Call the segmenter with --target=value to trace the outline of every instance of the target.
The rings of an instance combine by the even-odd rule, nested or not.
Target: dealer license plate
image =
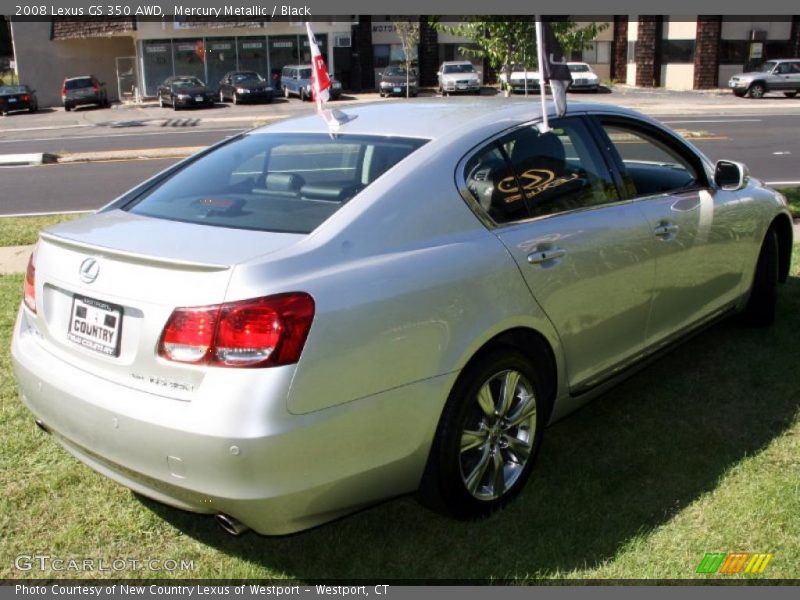
[[[68,332],[68,339],[77,345],[107,356],[116,357],[120,355],[120,339],[123,310],[121,306],[82,296],[74,295]]]

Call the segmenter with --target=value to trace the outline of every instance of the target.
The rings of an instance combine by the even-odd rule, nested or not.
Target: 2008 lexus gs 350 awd
[[[595,104],[575,104],[545,132],[535,103],[483,100],[370,105],[349,109],[349,119],[334,134],[317,114],[268,126],[226,141],[156,176],[89,217],[44,231],[28,268],[11,351],[22,399],[42,427],[84,463],[145,496],[191,511],[216,514],[227,530],[282,534],[313,526],[384,498],[417,490],[425,501],[461,519],[497,510],[518,493],[530,474],[547,425],[607,388],[651,356],[712,321],[737,312],[756,325],[771,323],[778,284],[788,276],[792,229],[784,198],[749,176],[741,164],[720,161],[716,165],[659,123],[627,110]]]

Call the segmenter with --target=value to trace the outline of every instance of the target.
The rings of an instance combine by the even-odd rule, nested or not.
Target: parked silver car
[[[455,93],[467,93],[480,94],[481,84],[481,76],[472,63],[468,61],[446,61],[441,64],[437,73],[438,83],[438,90],[440,94],[447,95]]]
[[[787,97],[794,98],[800,90],[800,59],[783,59],[766,61],[755,71],[738,74],[731,77],[728,84],[736,96],[741,97],[748,95],[752,98],[760,99],[768,92],[781,92]]]
[[[280,122],[227,140],[159,174],[91,216],[43,231],[28,269],[11,348],[21,397],[44,430],[87,465],[148,497],[190,511],[215,514],[226,530],[282,534],[307,528],[391,496],[417,491],[424,502],[459,518],[475,518],[501,508],[520,491],[531,473],[547,424],[564,416],[692,332],[734,312],[764,326],[774,318],[777,284],[788,276],[793,227],[784,199],[731,161],[713,164],[683,139],[648,117],[617,107],[575,102],[547,133],[540,132],[539,103],[485,100],[360,105],[347,110],[352,118],[332,135],[317,114]]]

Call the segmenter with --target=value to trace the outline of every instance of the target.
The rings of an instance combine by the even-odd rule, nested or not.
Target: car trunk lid
[[[37,313],[35,320],[42,342],[49,350],[74,366],[130,387],[187,400],[202,381],[205,368],[167,362],[157,357],[157,347],[165,324],[175,308],[205,306],[223,303],[233,267],[237,264],[291,245],[305,235],[238,230],[157,219],[120,211],[112,211],[61,225],[42,233],[36,256]]]

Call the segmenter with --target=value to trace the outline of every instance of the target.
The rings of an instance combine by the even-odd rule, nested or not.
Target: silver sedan
[[[467,520],[496,511],[519,493],[531,473],[546,427],[695,331],[734,313],[756,326],[771,324],[778,287],[788,276],[793,227],[784,197],[751,178],[742,164],[710,161],[669,129],[635,112],[597,104],[572,103],[567,115],[542,128],[538,103],[484,100],[365,105],[348,109],[349,120],[334,132],[316,115],[288,120],[225,141],[144,182],[94,215],[44,231],[29,264],[13,340],[13,362],[22,398],[41,427],[84,463],[145,496],[190,511],[214,514],[227,531],[282,534],[308,528],[388,497],[417,491],[425,504]]]

